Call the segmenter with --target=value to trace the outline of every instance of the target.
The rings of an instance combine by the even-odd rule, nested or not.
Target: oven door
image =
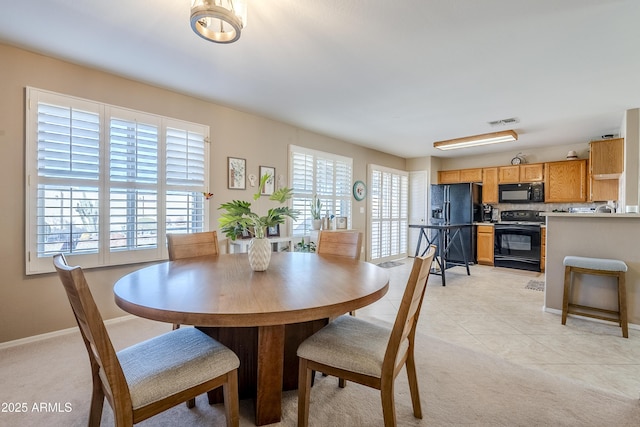
[[[533,271],[540,271],[541,237],[540,227],[536,225],[513,225],[497,224],[495,228],[494,265],[498,267],[503,267],[514,268]]]

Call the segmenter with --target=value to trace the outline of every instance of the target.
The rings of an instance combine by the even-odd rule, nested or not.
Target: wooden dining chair
[[[188,258],[211,255],[219,255],[219,245],[216,231],[203,232],[184,234],[177,234],[173,233],[167,234],[168,250],[170,260],[174,260]]]
[[[169,260],[174,260],[204,256],[216,256],[220,253],[216,230],[207,232],[203,232],[184,234],[167,234],[168,249],[169,255]],[[175,322],[172,329],[178,329],[181,325]]]
[[[320,231],[318,238],[318,242],[316,246],[316,253],[320,255],[333,255],[353,258],[359,261],[360,257],[362,244],[362,233],[355,231]],[[351,311],[350,315],[355,316],[355,311]]]
[[[297,353],[299,360],[298,407],[298,427],[308,427],[310,391],[313,371],[318,371],[380,390],[385,427],[396,426],[396,420],[394,398],[394,381],[404,365],[407,373],[414,414],[415,418],[422,418],[422,413],[415,364],[414,354],[416,326],[425,292],[426,285],[436,248],[433,244],[424,256],[415,258],[412,269],[393,328],[388,328],[348,315],[341,316],[307,339],[299,346]]]
[[[226,426],[239,426],[238,378],[239,359],[232,351],[196,328],[180,328],[131,346],[116,353],[81,268],[68,266],[64,255],[54,255],[54,265],[63,284],[89,355],[93,381],[89,426],[99,426],[105,397],[113,408],[115,426],[131,426],[183,402],[194,399],[198,395],[222,386],[224,395]]]
[[[362,233],[355,231],[320,231],[316,248],[316,253],[321,254],[334,255],[352,258],[359,260],[362,246]]]

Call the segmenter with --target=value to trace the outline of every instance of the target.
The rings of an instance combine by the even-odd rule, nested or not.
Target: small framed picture
[[[280,235],[280,227],[278,223],[277,225],[270,227],[267,228],[267,237],[279,237]]]
[[[270,176],[261,192],[261,195],[265,195],[269,196],[273,194],[275,190],[275,167],[261,166],[259,168],[259,174],[260,180],[266,173]]]
[[[249,239],[252,237],[251,234],[250,230],[246,228],[244,228],[241,233],[236,237],[243,239]]]
[[[347,217],[336,217],[336,229],[347,229]]]
[[[240,158],[228,157],[228,189],[239,189],[244,190],[246,187],[246,160]]]

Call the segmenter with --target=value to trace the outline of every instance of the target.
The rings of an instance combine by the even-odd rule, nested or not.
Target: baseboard
[[[42,334],[32,336],[20,339],[0,343],[0,350],[47,339],[65,335],[72,333],[78,332],[78,326],[65,329]],[[105,325],[115,324],[138,317],[133,315],[126,315],[119,317],[115,318],[104,321]]]
[[[567,317],[573,317],[594,322],[603,324],[619,326],[617,322],[598,319],[577,315],[569,313]],[[544,305],[543,311],[561,316],[562,314],[562,310],[549,308]],[[636,324],[628,323],[628,329],[640,330],[640,325]]]

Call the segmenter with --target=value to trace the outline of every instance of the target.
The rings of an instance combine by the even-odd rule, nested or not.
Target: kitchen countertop
[[[640,219],[640,214],[634,213],[580,213],[558,212],[540,212],[539,216],[568,217],[574,217],[597,218],[631,218]]]
[[[489,226],[494,226],[500,224],[515,224],[512,222],[474,222],[473,225],[480,226],[478,225]],[[545,223],[540,223],[540,226],[544,228],[545,227],[546,227]]]

